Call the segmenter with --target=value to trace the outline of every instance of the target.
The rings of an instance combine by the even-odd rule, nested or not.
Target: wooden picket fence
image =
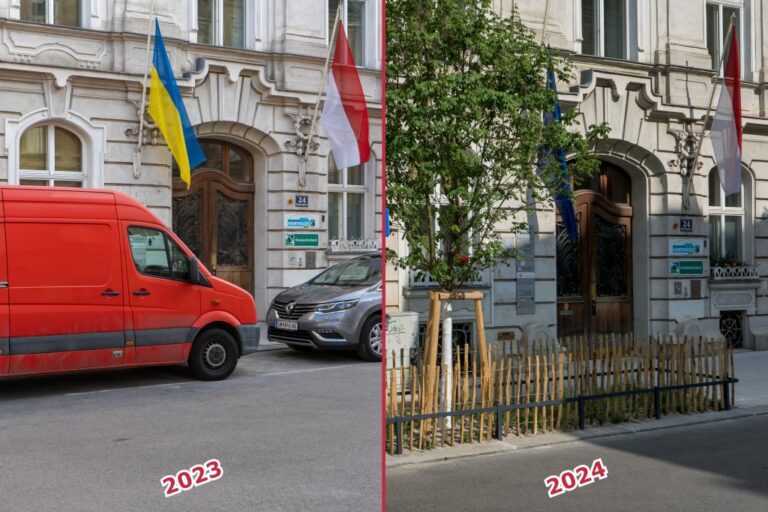
[[[693,413],[722,409],[734,402],[735,384],[730,384],[731,394],[726,400],[723,390],[729,387],[713,384],[734,376],[732,349],[727,342],[720,340],[662,335],[640,338],[630,334],[603,336],[591,340],[581,336],[561,338],[558,343],[539,341],[499,341],[488,345],[489,372],[481,377],[477,349],[469,345],[454,348],[452,382],[447,390],[445,366],[432,367],[437,374],[433,396],[437,396],[430,411],[423,408],[428,369],[424,367],[422,354],[390,353],[390,367],[387,371],[387,417],[393,418],[445,412],[448,396],[455,416],[402,421],[400,440],[404,449],[421,450],[434,447],[490,440],[496,431],[506,435],[533,435],[576,428],[578,424],[577,404],[572,402],[509,410],[498,416],[486,409],[499,404],[522,404],[561,400],[567,398],[690,384],[700,384],[700,387],[661,392],[661,413]],[[628,395],[588,400],[585,411],[588,424],[614,423],[645,419],[658,414],[654,409],[654,394],[636,393]],[[388,451],[395,454],[395,424],[387,425]],[[485,407],[486,412],[472,412]],[[496,426],[499,416],[503,424]]]

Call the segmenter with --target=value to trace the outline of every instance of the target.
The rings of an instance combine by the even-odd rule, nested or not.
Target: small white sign
[[[309,229],[316,230],[320,228],[320,215],[311,213],[286,213],[284,216],[284,229]]]

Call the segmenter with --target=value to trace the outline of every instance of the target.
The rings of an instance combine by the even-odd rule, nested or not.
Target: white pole
[[[452,374],[453,364],[452,351],[453,347],[452,328],[452,306],[450,301],[447,300],[442,302],[442,354],[441,363],[444,369],[445,379],[445,386],[441,391],[445,408],[445,412],[452,412]],[[445,424],[446,428],[451,428],[452,422],[452,418],[448,415],[445,419]]]
[[[339,2],[331,36],[329,42],[329,47],[324,67],[315,107],[310,128],[308,139],[307,139],[302,162],[303,166],[299,171],[306,170],[306,167],[315,132],[315,127],[323,92],[326,86],[330,62],[334,50],[335,42],[337,36],[339,23],[344,3],[343,0]],[[304,172],[300,172],[299,181],[300,186],[305,186]]]
[[[136,150],[133,155],[133,174],[136,179],[140,177],[141,161],[141,153],[143,141],[144,115],[144,111],[146,107],[146,99],[147,83],[149,68],[150,42],[151,42],[152,24],[154,16],[154,0],[150,0],[145,58],[144,69],[144,75],[142,85],[142,97],[139,115],[139,122],[138,145]]]
[[[725,38],[725,43],[716,73],[715,80],[711,93],[706,114],[704,120],[695,154],[684,185],[683,196],[683,206],[686,211],[689,207],[689,190],[692,183],[694,173],[699,160],[700,152],[706,129],[707,123],[711,115],[712,104],[719,80],[720,71],[723,65],[725,57],[730,49],[731,34],[735,24],[735,14],[731,15],[731,23]]]

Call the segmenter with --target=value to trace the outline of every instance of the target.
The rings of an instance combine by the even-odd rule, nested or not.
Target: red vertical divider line
[[[382,161],[381,169],[382,179],[381,209],[382,213],[381,235],[382,245],[382,360],[381,373],[382,377],[381,394],[382,427],[381,432],[381,452],[382,456],[381,463],[381,494],[382,512],[386,512],[386,388],[386,346],[386,334],[387,330],[386,317],[386,242],[386,224],[387,220],[386,199],[386,0],[381,0],[381,15],[380,19],[381,29],[381,47],[382,119],[381,123],[382,129],[381,137],[382,143],[381,157]]]

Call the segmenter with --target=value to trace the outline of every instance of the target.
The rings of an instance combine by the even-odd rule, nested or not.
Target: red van
[[[240,356],[255,352],[260,340],[254,299],[245,290],[211,275],[197,260],[191,251],[142,204],[123,193],[107,190],[18,186],[0,186],[0,377],[109,368],[187,363],[195,377],[205,380],[222,380],[233,372]]]

